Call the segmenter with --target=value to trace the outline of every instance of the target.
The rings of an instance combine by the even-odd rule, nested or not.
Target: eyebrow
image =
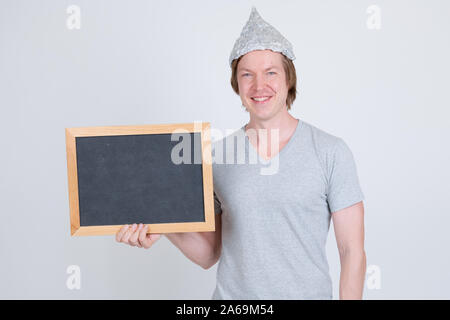
[[[267,68],[263,71],[267,71],[271,69],[277,69],[277,70],[279,69],[275,66],[271,66]],[[248,71],[252,72],[252,70],[246,68],[242,68],[238,71]]]

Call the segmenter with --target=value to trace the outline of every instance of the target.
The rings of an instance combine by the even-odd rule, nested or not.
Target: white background
[[[210,299],[215,285],[216,266],[206,271],[191,262],[164,237],[148,251],[115,243],[114,236],[70,237],[66,158],[64,127],[151,124],[205,121],[222,130],[242,127],[249,118],[230,86],[229,54],[254,5],[264,19],[273,25],[293,44],[298,78],[298,97],[292,108],[293,115],[345,140],[353,152],[365,199],[367,264],[379,267],[381,288],[365,288],[364,297],[368,299],[449,299],[450,276],[449,235],[449,143],[450,5],[448,1],[236,1],[33,1],[1,0],[0,5],[0,99],[1,115],[0,138],[0,299],[43,299]],[[338,297],[340,263],[331,224],[327,249],[334,290],[334,299]],[[66,285],[68,265],[78,265],[81,269],[81,290],[69,290]],[[68,5],[77,4],[81,10],[81,29],[69,30],[66,25]],[[367,28],[367,8],[374,4],[381,8],[381,30]]]

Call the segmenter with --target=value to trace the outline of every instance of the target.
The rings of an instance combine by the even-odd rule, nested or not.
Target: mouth
[[[271,100],[272,96],[254,96],[256,97],[251,97],[251,100],[256,104],[260,104],[258,105],[265,104],[269,101]]]

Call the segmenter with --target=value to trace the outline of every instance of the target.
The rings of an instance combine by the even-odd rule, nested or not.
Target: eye
[[[267,73],[270,75],[275,75],[276,73],[277,72],[271,71]]]
[[[248,76],[251,74],[249,73],[245,73],[241,75],[244,77]]]

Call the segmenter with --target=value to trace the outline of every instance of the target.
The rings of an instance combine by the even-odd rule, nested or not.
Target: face
[[[281,112],[287,112],[286,101],[288,90],[286,79],[286,75],[283,67],[282,54],[268,50],[255,50],[244,55],[239,62],[237,69],[237,78],[240,96],[243,104],[255,120],[268,120],[276,116]]]

